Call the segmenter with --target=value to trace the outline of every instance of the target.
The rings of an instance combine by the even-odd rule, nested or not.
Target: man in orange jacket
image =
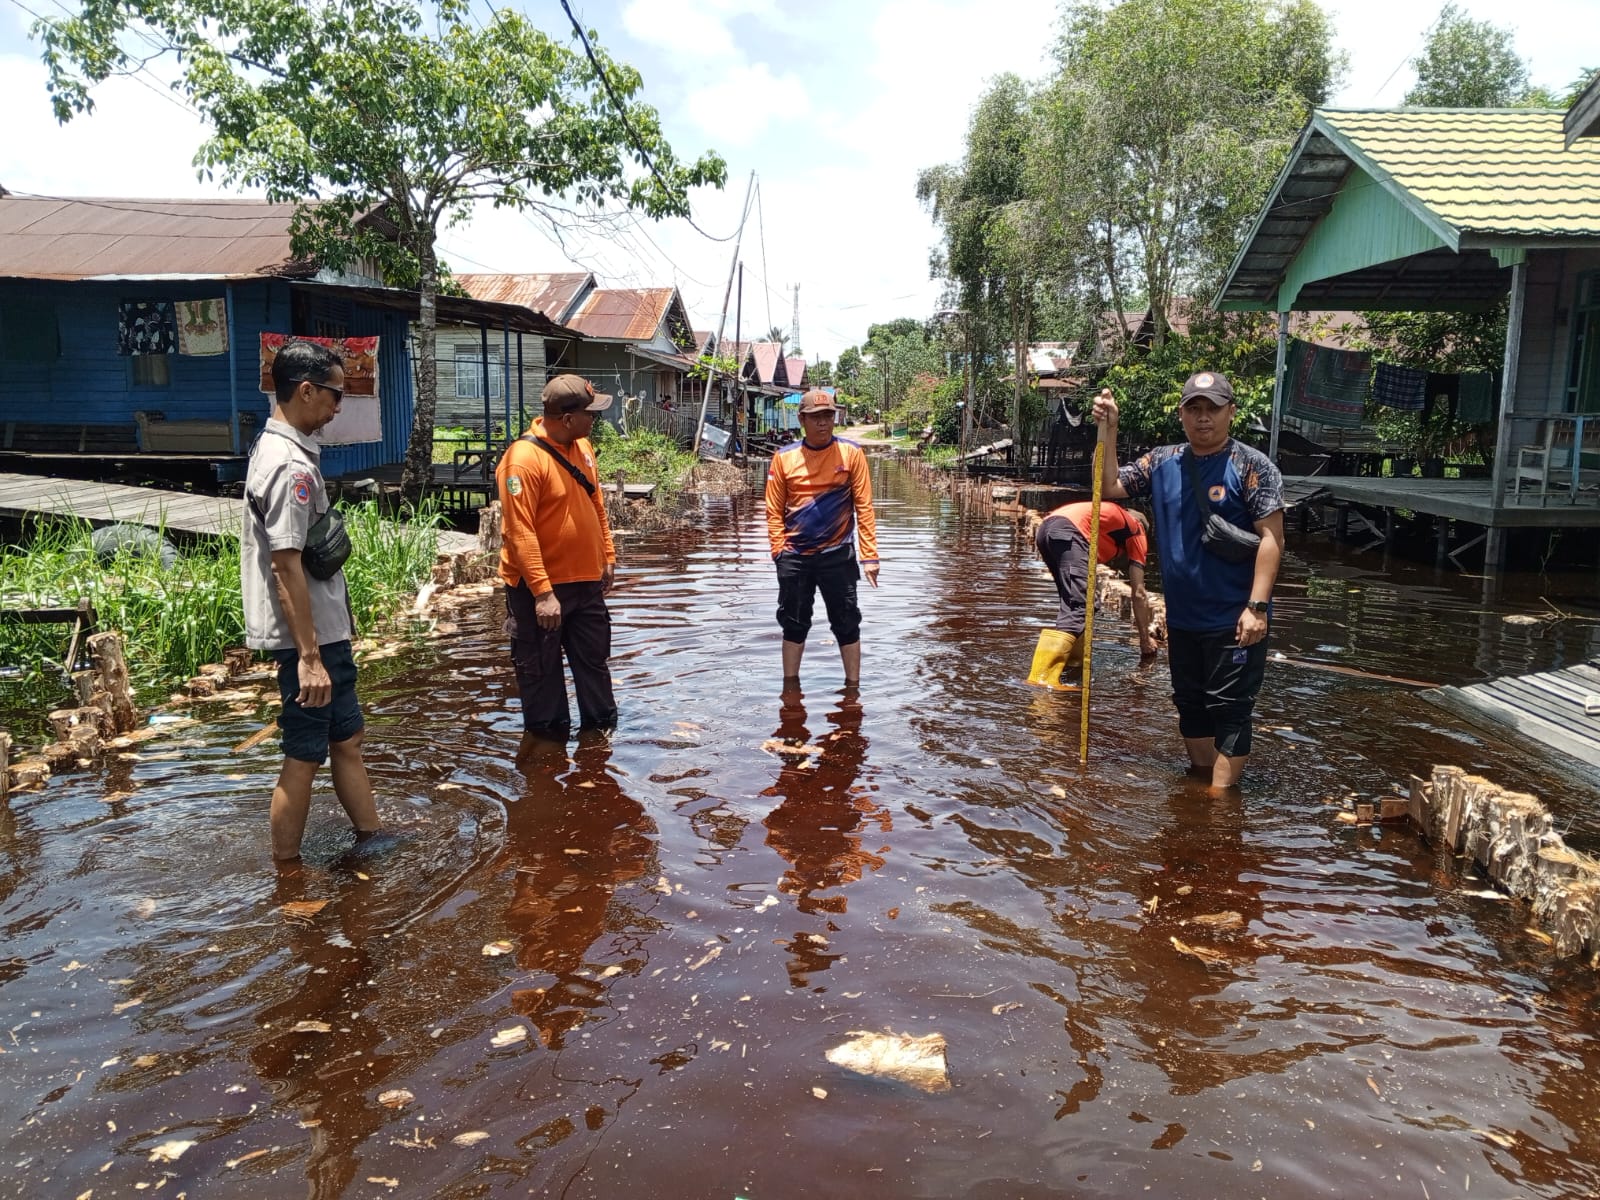
[[[564,741],[571,729],[562,666],[563,654],[570,669],[579,708],[580,729],[611,729],[618,718],[608,663],[611,640],[610,616],[603,596],[613,585],[615,552],[589,435],[598,414],[613,401],[575,373],[552,377],[542,392],[544,415],[502,454],[496,473],[502,524],[500,576],[506,588],[506,623],[527,733]]]
[[[871,482],[866,456],[858,444],[833,436],[837,409],[833,394],[815,388],[803,396],[798,410],[804,438],[781,449],[772,459],[766,483],[765,500],[770,547],[780,583],[777,618],[783,631],[782,662],[785,681],[797,680],[817,590],[821,590],[831,628],[840,649],[846,686],[858,685],[860,674],[860,615],[856,583],[862,573],[875,588],[879,572]]]

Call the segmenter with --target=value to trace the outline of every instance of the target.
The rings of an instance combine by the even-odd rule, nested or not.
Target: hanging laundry
[[[1458,419],[1464,423],[1478,424],[1494,420],[1494,395],[1493,378],[1490,372],[1473,372],[1460,375]]]
[[[119,307],[118,340],[118,353],[122,356],[172,354],[177,350],[177,326],[174,306],[171,301],[122,301]]]
[[[1370,354],[1346,351],[1291,338],[1285,385],[1286,394],[1285,413],[1335,428],[1360,426],[1369,388],[1372,366]]]
[[[222,298],[210,300],[181,300],[176,302],[178,333],[178,353],[188,356],[212,356],[225,354],[228,349],[226,301]]]
[[[0,361],[38,363],[53,362],[60,357],[60,335],[54,306],[49,304],[8,302],[0,304]]]
[[[1431,395],[1426,386],[1429,376],[1427,371],[1380,362],[1375,368],[1372,386],[1372,400],[1376,404],[1403,411],[1419,411],[1423,409],[1425,399]]]
[[[340,357],[344,368],[346,396],[379,396],[379,338],[375,336],[335,338],[262,332],[260,336],[260,390],[270,395],[273,391],[271,367],[278,350],[289,340],[309,341],[333,349]]]
[[[260,336],[260,389],[272,394],[271,366],[279,349],[290,340],[310,341],[330,348],[340,356],[344,370],[344,399],[339,412],[313,439],[321,445],[341,445],[382,441],[383,436],[379,380],[379,337],[329,338],[264,332]]]

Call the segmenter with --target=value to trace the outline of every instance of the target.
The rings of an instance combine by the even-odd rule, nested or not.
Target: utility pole
[[[735,241],[735,245],[723,305],[716,332],[716,345],[720,351],[728,308],[739,258],[743,230],[747,221],[754,189],[756,174],[752,168],[747,188],[747,192]],[[710,394],[716,377],[715,367],[708,366],[701,406],[695,427],[694,440],[691,451],[698,459]]]
[[[796,355],[803,355],[800,339],[800,321],[799,292],[800,286],[797,282],[793,287],[793,312],[791,332],[791,344],[790,353]]]
[[[744,447],[747,455],[749,440],[754,434],[754,414],[747,411],[747,398],[743,374],[743,352],[741,348],[742,328],[742,300],[743,266],[741,261],[738,266],[738,285],[736,298],[735,349],[739,364],[736,370],[736,405],[739,421],[744,427]]]

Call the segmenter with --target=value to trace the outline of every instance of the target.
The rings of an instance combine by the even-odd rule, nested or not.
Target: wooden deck
[[[242,500],[144,487],[0,472],[0,516],[20,517],[42,514],[79,517],[95,525],[134,524],[204,536],[238,535]]]
[[[1482,719],[1514,729],[1525,736],[1594,767],[1600,767],[1600,659],[1570,668],[1525,676],[1499,678],[1461,688],[1445,687],[1422,693],[1424,697],[1465,717]]]
[[[200,537],[238,536],[243,509],[241,499],[85,481],[0,473],[0,517],[24,517],[42,514],[79,517],[95,525],[124,524],[138,525]],[[477,548],[476,536],[449,530],[439,530],[439,553],[458,553]]]
[[[1309,493],[1326,492],[1325,499],[1389,509],[1401,509],[1470,522],[1488,528],[1600,528],[1600,493],[1581,492],[1576,503],[1552,495],[1541,503],[1530,494],[1521,502],[1495,507],[1492,503],[1492,486],[1489,480],[1437,479],[1318,475],[1284,477],[1285,489],[1310,489]]]

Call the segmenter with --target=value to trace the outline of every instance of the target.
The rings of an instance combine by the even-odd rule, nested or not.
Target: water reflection
[[[766,843],[790,865],[779,882],[779,891],[796,897],[795,906],[800,914],[839,916],[847,911],[846,886],[883,867],[885,859],[873,850],[893,828],[891,815],[858,785],[869,741],[862,732],[863,708],[858,688],[843,688],[825,718],[832,728],[813,742],[803,690],[792,686],[782,691],[778,726],[768,744],[784,760],[776,781],[761,794],[782,799],[765,817]],[[789,942],[788,974],[792,987],[808,987],[812,973],[825,970],[840,956],[829,949],[828,938],[814,931],[800,931]],[[825,928],[836,933],[840,927],[830,919]]]
[[[607,979],[622,973],[614,963],[595,972],[587,968],[591,948],[607,930],[629,931],[630,944],[618,948],[629,958],[621,970],[642,966],[643,914],[616,894],[619,885],[641,878],[654,867],[656,825],[639,802],[627,794],[612,766],[611,737],[586,730],[568,756],[568,746],[526,735],[518,752],[517,765],[526,779],[522,795],[509,807],[505,847],[498,866],[514,868],[513,890],[504,920],[515,941],[517,966],[548,980],[540,986],[518,987],[512,994],[512,1010],[531,1019],[547,1049],[561,1049],[568,1035],[606,1002]]]
[[[283,942],[288,961],[276,977],[294,979],[290,995],[258,1012],[261,1029],[271,1031],[249,1049],[249,1060],[278,1103],[296,1111],[300,1127],[308,1130],[309,1161],[304,1168],[311,1198],[338,1197],[356,1176],[360,1147],[385,1124],[387,1112],[375,1099],[384,1091],[383,1084],[401,1064],[395,1055],[381,1051],[387,1036],[375,1018],[380,998],[370,944],[377,931],[372,920],[377,887],[367,872],[350,871],[332,904],[338,932],[330,933],[327,920],[315,910],[321,876],[298,864],[280,869],[272,900],[289,930]]]

